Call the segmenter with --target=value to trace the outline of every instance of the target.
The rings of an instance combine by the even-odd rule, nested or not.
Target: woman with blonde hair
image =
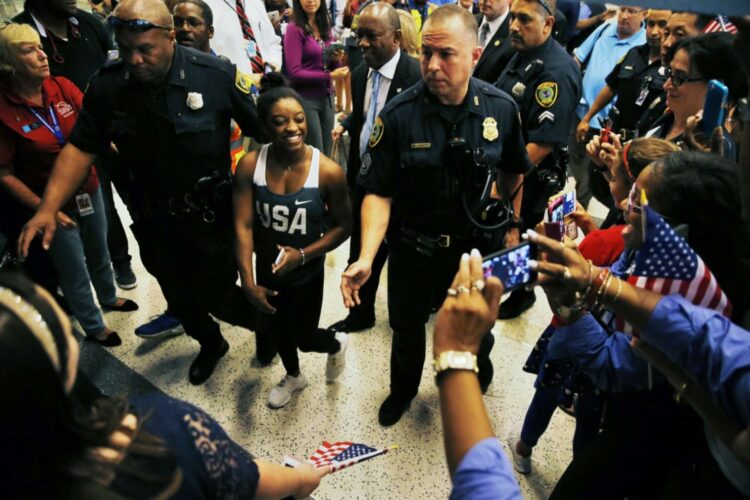
[[[73,129],[82,105],[83,96],[76,86],[64,77],[51,77],[48,59],[42,47],[39,35],[29,24],[9,24],[0,31],[0,187],[4,190],[11,205],[10,216],[25,222],[33,215],[47,186],[55,161]],[[102,312],[96,304],[91,289],[92,283],[103,310],[134,311],[139,307],[133,301],[117,297],[112,267],[106,240],[106,215],[96,172],[94,167],[74,197],[57,215],[58,226],[63,230],[58,231],[48,250],[60,279],[60,285],[67,302],[89,339],[106,346],[116,346],[122,343],[117,333],[105,325]]]
[[[421,52],[419,44],[418,34],[414,20],[410,13],[403,10],[397,10],[399,16],[401,28],[401,41],[400,48],[411,57],[418,58],[421,56]]]

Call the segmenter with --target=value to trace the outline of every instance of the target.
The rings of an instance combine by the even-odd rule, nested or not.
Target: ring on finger
[[[470,289],[463,285],[459,285],[456,289],[458,293],[469,293],[470,291]]]
[[[458,294],[457,290],[452,288],[448,288],[450,289],[447,289],[447,296],[452,297],[456,297]]]
[[[481,292],[485,287],[485,281],[482,279],[478,279],[476,280],[475,280],[472,286],[472,290],[477,290]]]

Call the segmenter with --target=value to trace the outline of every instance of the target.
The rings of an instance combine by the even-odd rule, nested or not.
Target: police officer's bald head
[[[472,45],[478,45],[478,25],[475,17],[466,9],[456,4],[442,6],[431,13],[428,17],[423,28],[423,32],[429,26],[440,25],[457,22],[463,31],[463,35],[467,37],[467,41]]]
[[[115,29],[115,38],[119,47],[120,55],[133,78],[144,83],[156,83],[162,81],[168,73],[171,66],[175,48],[175,34],[171,15],[166,5],[160,0],[123,0],[112,14],[112,23]]]
[[[112,15],[118,18],[125,20],[129,20],[142,19],[163,27],[173,28],[173,23],[171,14],[168,8],[164,2],[160,0],[123,0],[118,5]]]

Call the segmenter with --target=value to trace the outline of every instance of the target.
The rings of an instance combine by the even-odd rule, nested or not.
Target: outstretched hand
[[[49,250],[52,241],[58,224],[58,218],[57,213],[50,213],[38,211],[24,226],[19,237],[17,249],[19,255],[23,260],[27,257],[30,244],[39,233],[42,238],[42,245],[45,250]],[[63,225],[67,222],[63,219],[59,221]]]
[[[497,316],[500,298],[503,292],[502,283],[494,276],[485,279],[483,275],[482,256],[477,250],[472,250],[471,255],[464,254],[461,259],[458,271],[449,290],[449,293],[438,313],[435,325],[433,348],[435,355],[451,350],[471,352],[477,354],[481,340],[494,324]]]
[[[360,304],[359,291],[369,278],[371,273],[371,264],[360,260],[358,260],[350,265],[343,274],[340,287],[345,307],[350,308]]]

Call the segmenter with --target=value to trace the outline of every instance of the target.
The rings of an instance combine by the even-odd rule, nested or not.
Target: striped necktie
[[[377,105],[380,81],[381,74],[377,71],[372,71],[372,84],[371,89],[370,104],[366,120],[363,126],[360,136],[360,148],[359,153],[361,158],[365,152],[368,142],[370,134],[372,130],[377,113]]]
[[[248,51],[248,57],[250,61],[253,72],[263,74],[265,65],[261,54],[260,49],[244,8],[243,0],[236,0],[236,11],[241,27],[244,39],[249,41],[254,48],[254,51]]]

